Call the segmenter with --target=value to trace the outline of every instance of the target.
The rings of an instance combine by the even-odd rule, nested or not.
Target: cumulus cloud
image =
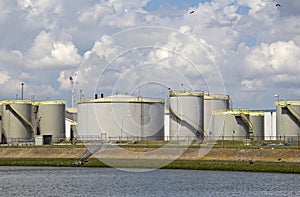
[[[7,73],[3,72],[5,73],[0,72],[0,84],[2,85],[6,83],[10,78],[10,77]]]
[[[30,48],[26,54],[27,58],[27,63],[29,68],[39,68],[41,69],[49,67],[58,66],[56,67],[74,66],[78,65],[81,59],[80,55],[78,53],[77,49],[71,41],[62,39],[58,39],[56,40],[53,34],[42,31],[36,38],[34,42],[32,47]]]
[[[146,5],[149,0],[137,1],[138,0],[126,2],[118,0],[110,0],[108,1],[101,1],[97,4],[88,10],[81,13],[79,17],[79,21],[85,24],[91,23],[96,24],[98,23],[107,26],[127,27],[136,25],[140,21],[144,22],[148,21],[150,22],[153,17],[148,16],[147,12],[141,7]]]
[[[298,80],[299,70],[300,25],[298,25],[300,18],[300,4],[298,0],[280,1],[281,8],[275,7],[273,0],[255,0],[251,1],[243,0],[219,0],[205,1],[189,6],[179,6],[175,7],[161,3],[154,9],[146,8],[152,0],[142,0],[124,1],[120,0],[96,1],[88,1],[80,0],[70,3],[69,1],[15,0],[15,1],[0,1],[0,34],[3,39],[0,45],[0,65],[2,84],[5,89],[11,86],[17,87],[1,91],[14,97],[20,82],[24,80],[28,87],[28,94],[36,94],[37,91],[45,97],[49,95],[67,95],[70,89],[69,75],[76,77],[78,89],[88,90],[85,94],[91,96],[96,91],[106,91],[111,93],[115,83],[120,91],[133,91],[132,87],[140,85],[153,80],[164,83],[176,89],[181,88],[181,83],[187,84],[191,87],[201,89],[216,87],[221,83],[214,79],[221,73],[224,79],[226,89],[236,103],[241,107],[247,106],[252,107],[253,103],[250,98],[255,97],[262,106],[274,106],[267,98],[275,92],[282,96],[300,97]],[[194,14],[189,14],[189,10],[195,10]]]

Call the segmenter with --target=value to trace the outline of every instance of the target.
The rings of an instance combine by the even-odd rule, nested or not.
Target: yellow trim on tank
[[[249,115],[252,116],[264,116],[265,112],[263,111],[250,111]]]
[[[175,92],[170,92],[169,95],[170,97],[183,96],[198,96],[196,97],[204,96],[204,92],[194,91],[196,92],[190,91],[173,91]]]
[[[71,113],[77,113],[78,112],[77,108],[66,108],[66,112]]]
[[[45,104],[43,105],[54,104],[66,104],[66,102],[62,100],[47,100],[45,101],[37,101],[33,102],[33,105],[42,105]]]
[[[230,100],[230,99],[229,95],[219,95],[215,94],[217,95],[211,94],[213,95],[206,95],[205,93],[204,98],[204,100]]]
[[[281,101],[277,101],[275,102],[276,106],[281,106],[292,105],[296,106],[300,105],[300,101],[285,101],[279,100]]]
[[[77,126],[77,122],[73,121],[72,121],[70,125],[73,126]]]
[[[154,99],[136,98],[131,98],[133,97],[127,98],[129,97],[121,98],[123,97],[117,98],[118,97],[113,97],[111,98],[103,98],[88,100],[81,100],[77,101],[77,104],[92,103],[159,103],[163,104],[166,102],[162,99]]]
[[[248,109],[235,109],[227,110],[223,109],[225,110],[220,109],[222,110],[214,110],[213,113],[214,115],[218,115],[233,114],[242,114],[240,113],[246,114],[250,114],[250,110]]]
[[[1,104],[32,104],[32,101],[28,100],[3,100],[2,99]]]

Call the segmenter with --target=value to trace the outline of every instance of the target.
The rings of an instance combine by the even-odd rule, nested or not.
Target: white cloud
[[[42,14],[43,14],[48,10],[53,9],[52,11],[55,13],[57,13],[61,10],[57,7],[55,7],[55,1],[51,0],[17,0],[18,4],[22,10],[26,11],[28,12],[28,16],[32,17],[39,16]]]
[[[32,47],[28,51],[26,55],[27,61],[27,67],[32,68],[42,69],[52,67],[73,67],[78,65],[81,59],[80,55],[78,53],[77,49],[72,42],[67,39],[63,39],[57,38],[52,33],[48,33],[43,30],[36,38]]]
[[[136,84],[151,80],[159,80],[164,79],[165,83],[178,88],[179,81],[183,81],[201,89],[207,88],[205,82],[212,84],[220,69],[226,83],[228,92],[241,105],[252,106],[251,97],[260,98],[263,105],[274,105],[264,98],[277,92],[283,96],[291,94],[295,97],[299,97],[300,88],[297,79],[300,73],[299,66],[300,28],[298,24],[300,20],[300,4],[298,0],[280,1],[282,8],[277,8],[272,0],[223,0],[214,0],[202,3],[190,8],[177,6],[176,9],[162,2],[156,10],[148,10],[144,7],[152,0],[138,0],[128,1],[116,0],[86,1],[82,0],[74,1],[27,0],[21,1],[0,1],[0,34],[2,38],[0,45],[0,67],[2,78],[3,87],[0,94],[14,97],[19,90],[19,83],[23,80],[26,84],[28,94],[42,94],[45,98],[49,95],[64,95],[70,90],[69,75],[75,76],[84,88],[92,85],[90,92],[84,93],[91,96],[98,87],[99,77],[104,70],[106,75],[101,82],[105,91],[110,91],[115,82],[121,78],[120,88],[129,89]],[[241,6],[250,11],[240,12]],[[188,80],[184,81],[179,74],[183,74]],[[189,10],[195,10],[194,14],[189,14]],[[80,64],[83,55],[86,59]],[[190,64],[197,65],[197,70]],[[82,66],[76,72],[78,65]]]
[[[260,46],[256,47],[249,51],[249,55],[246,58],[246,64],[256,72],[261,71],[278,73],[282,73],[293,74],[300,71],[299,65],[300,61],[300,56],[299,58],[300,50],[300,46],[297,46],[293,41],[285,42],[279,41],[272,44],[261,43]]]
[[[248,91],[258,91],[264,89],[263,82],[261,80],[255,79],[253,80],[243,80],[241,83],[243,90]]]
[[[5,73],[1,72],[0,73],[0,84],[2,85],[6,83],[10,78],[10,77],[7,73],[3,72]]]

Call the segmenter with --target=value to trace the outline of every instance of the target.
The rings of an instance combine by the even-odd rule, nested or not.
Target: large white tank
[[[31,101],[23,100],[9,100],[11,101],[3,100],[5,101],[1,101],[2,121],[2,129],[1,133],[2,143],[13,143],[26,142],[31,141],[33,137],[34,129],[32,125],[32,121],[31,117],[32,113],[32,103]]]
[[[229,101],[230,99],[228,95],[221,95],[217,94],[205,93],[204,96],[204,132],[210,136],[210,139],[218,139],[218,134],[214,133],[213,132],[212,119],[213,121],[212,115],[213,117],[213,111],[227,111],[229,108]]]
[[[77,130],[81,138],[104,135],[112,140],[129,140],[133,139],[138,140],[142,139],[143,140],[164,140],[164,100],[131,97],[124,95],[117,95],[111,97],[92,100],[82,100],[78,102],[78,121]]]
[[[203,118],[204,112],[204,96],[203,92],[191,92],[180,91],[176,92],[169,92],[169,98],[170,128],[170,140],[183,140],[197,138],[199,139],[204,137],[204,116]]]
[[[276,111],[266,111],[264,114],[264,140],[276,140]]]
[[[276,107],[277,129],[277,133],[278,139],[283,139],[289,137],[294,137],[299,135],[300,131],[300,101],[277,101],[276,103]]]
[[[46,136],[47,135],[52,136],[52,141],[59,141],[65,138],[65,101],[55,100],[57,101],[38,101],[34,102],[34,111],[35,121],[36,131],[36,135],[42,135]]]
[[[264,140],[264,112],[262,111],[251,111],[249,115],[250,115],[249,119],[252,124],[254,133],[254,139],[257,140]]]
[[[219,139],[232,140],[233,138],[239,140],[248,139],[253,138],[253,128],[252,124],[249,119],[249,110],[235,109],[233,110],[229,110],[225,112],[223,111],[218,112],[214,112],[213,117],[213,134],[219,136]]]

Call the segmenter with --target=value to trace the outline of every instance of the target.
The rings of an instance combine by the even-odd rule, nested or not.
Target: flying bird
[[[193,11],[190,11],[189,14],[191,14],[195,13],[194,9]]]
[[[278,3],[277,2],[276,7],[280,7],[282,6]]]

